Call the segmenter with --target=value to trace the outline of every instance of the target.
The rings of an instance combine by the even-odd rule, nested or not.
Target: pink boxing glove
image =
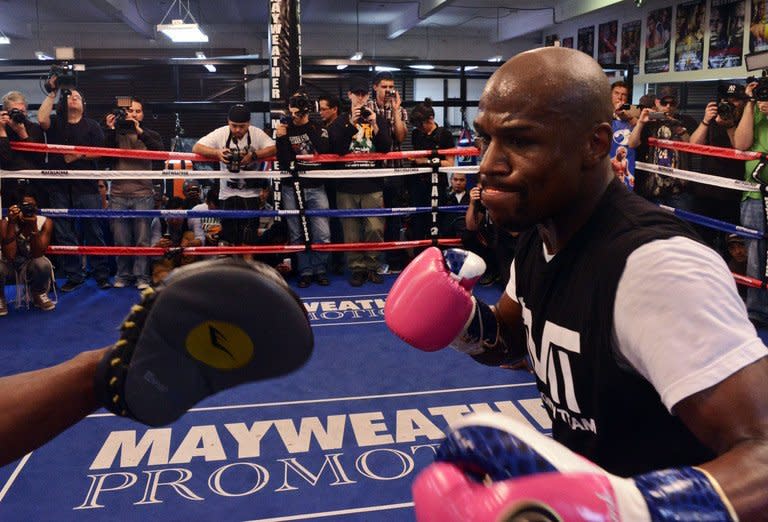
[[[704,469],[693,467],[668,468],[626,478],[614,475],[518,420],[498,413],[474,413],[453,422],[442,444],[436,450],[436,462],[420,473],[412,486],[417,522],[454,522],[526,520],[540,520],[574,522],[665,522],[694,520],[720,522],[738,520],[735,511],[716,480]]]
[[[385,320],[389,329],[408,344],[424,351],[435,351],[446,347],[469,326],[476,314],[476,302],[470,291],[485,270],[485,262],[474,253],[458,249],[448,249],[444,253],[435,247],[430,247],[414,259],[402,272],[391,289],[385,304]]]

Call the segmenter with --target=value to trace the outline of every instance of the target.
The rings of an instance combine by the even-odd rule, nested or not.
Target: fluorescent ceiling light
[[[0,45],[8,45],[12,42],[10,42],[10,38],[6,36],[0,32]]]
[[[422,70],[433,70],[434,66],[433,65],[425,64],[418,64],[416,65],[410,65],[409,67],[413,69]]]
[[[401,28],[394,31],[388,35],[388,39],[395,39],[406,32],[407,32],[408,28]]]
[[[163,33],[175,43],[201,43],[209,41],[208,35],[204,34],[197,23],[192,23],[188,24],[183,22],[183,20],[174,19],[170,24],[157,24],[157,30]]]
[[[491,57],[486,61],[490,62],[497,63],[502,61],[503,57],[501,55],[498,55]]]
[[[389,72],[400,71],[400,68],[395,67],[383,66],[375,66],[375,68],[374,68],[376,72]]]
[[[478,66],[464,66],[464,71],[469,71],[474,70],[478,68]],[[460,72],[462,68],[461,67],[457,67],[456,70]]]
[[[210,72],[216,72],[216,68],[214,65],[210,64],[203,64],[204,67]],[[198,51],[197,53],[196,51],[196,57],[201,59],[205,59],[206,57],[207,56],[203,53],[205,52]]]
[[[35,54],[38,60],[51,60],[54,58],[41,51],[36,51]]]
[[[351,60],[357,61],[362,60],[363,56],[363,52],[361,51],[357,51],[350,57],[350,61]]]
[[[336,66],[337,70],[343,70],[347,68],[349,66],[346,64],[340,64]]]

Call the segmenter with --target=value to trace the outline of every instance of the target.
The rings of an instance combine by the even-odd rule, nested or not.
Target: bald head
[[[569,125],[588,126],[598,123],[611,121],[613,110],[611,106],[610,88],[604,72],[598,63],[581,51],[558,47],[546,47],[518,54],[500,67],[487,82],[479,105],[504,103],[505,99],[514,98],[536,109],[543,116],[550,116],[557,120],[562,120]]]

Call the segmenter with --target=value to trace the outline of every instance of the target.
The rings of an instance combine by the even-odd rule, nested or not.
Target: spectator
[[[50,261],[44,254],[50,244],[53,228],[52,220],[38,214],[36,196],[30,192],[24,192],[23,188],[19,192],[20,205],[14,204],[9,207],[8,216],[0,222],[0,237],[2,245],[2,259],[0,259],[0,280],[4,286],[7,276],[14,273],[16,277],[17,289],[16,303],[19,308],[23,300],[29,303],[30,297],[34,306],[44,311],[51,311],[55,309],[55,302],[50,299],[48,294],[51,289],[53,268]],[[8,315],[7,303],[4,296],[4,292],[0,292],[0,316]]]
[[[461,237],[463,248],[473,252],[480,256],[486,262],[486,271],[478,282],[483,286],[490,285],[499,278],[500,271],[495,250],[494,229],[487,211],[481,200],[481,188],[478,184],[470,190],[468,208],[465,214],[465,228]]]
[[[161,137],[157,132],[143,126],[144,116],[143,101],[134,97],[127,108],[119,108],[106,116],[106,146],[129,150],[163,150],[163,143]],[[153,183],[151,179],[115,179],[110,184],[110,209],[115,210],[151,210],[154,204]],[[113,240],[116,246],[131,247],[145,247],[150,245],[150,234],[151,218],[119,218],[111,220]],[[116,263],[117,271],[114,282],[115,287],[120,288],[134,284],[141,290],[148,288],[150,281],[146,256],[117,256]],[[152,170],[152,160],[117,158],[114,162],[114,170],[120,171],[131,170]]]
[[[466,189],[467,181],[466,174],[457,172],[451,175],[451,187],[443,201],[447,206],[464,205],[469,205],[470,201],[470,195]],[[454,238],[461,237],[466,229],[466,218],[465,214],[458,215],[453,213],[445,213],[443,217],[442,236]]]
[[[338,97],[325,95],[319,97],[318,106],[323,125],[328,132],[330,152],[334,154],[347,154],[349,146],[344,139],[345,130],[350,121],[348,115],[340,116],[339,110],[340,104]],[[330,223],[331,235],[331,241],[336,244],[343,243],[343,232],[340,219],[332,219]],[[325,186],[331,208],[338,208],[336,195],[337,191],[337,182],[333,179],[325,179]],[[344,265],[344,252],[332,252],[331,257],[332,271],[337,274],[342,274]],[[341,168],[338,164],[328,163],[324,167],[328,169]]]
[[[320,164],[308,161],[296,161],[296,156],[303,154],[320,154],[327,153],[329,149],[329,137],[327,129],[309,119],[311,101],[305,93],[297,92],[290,97],[288,104],[291,119],[286,123],[280,123],[276,129],[277,158],[282,171],[288,170],[293,162],[298,171],[306,171],[319,168]],[[304,178],[300,180],[285,178],[281,184],[282,200],[283,209],[294,210],[298,209],[296,189],[296,183],[300,183],[304,208],[308,210],[327,210],[330,206],[323,179]],[[298,264],[297,268],[299,276],[298,287],[307,288],[313,280],[321,286],[329,286],[327,274],[329,253],[314,251],[296,253]],[[330,226],[328,217],[307,217],[309,237],[312,243],[330,243]],[[304,244],[304,234],[298,217],[289,217],[287,220],[290,244]]]
[[[453,148],[455,143],[451,132],[438,126],[435,121],[435,114],[431,105],[431,101],[428,97],[423,103],[416,105],[411,113],[411,121],[413,125],[412,138],[412,145],[415,150],[429,150]],[[419,174],[408,176],[406,182],[412,206],[432,206],[432,191],[431,174]],[[431,236],[430,231],[431,216],[428,212],[410,215],[409,239],[418,240],[427,238]],[[447,188],[447,177],[441,173],[438,179],[438,205],[444,202],[444,192]],[[440,156],[440,166],[453,166],[455,162],[453,156]],[[429,158],[419,158],[414,161],[419,166],[430,165]]]
[[[376,74],[373,81],[373,90],[376,96],[367,102],[367,107],[376,114],[384,117],[388,123],[391,137],[391,146],[387,150],[377,149],[378,152],[400,151],[407,134],[408,124],[408,113],[402,105],[401,96],[395,85],[393,73],[384,71]],[[411,206],[411,199],[407,193],[405,180],[403,176],[383,177],[383,190],[384,206],[388,208]],[[402,218],[398,216],[390,216],[385,219],[384,241],[396,241],[400,239],[400,233],[402,226]],[[389,265],[380,267],[385,270],[390,267],[394,272],[402,269],[408,261],[404,250],[390,250],[385,254]],[[402,160],[388,160],[381,165],[389,167],[399,167],[403,165]]]
[[[655,101],[655,112],[648,108],[642,109],[637,123],[629,136],[628,146],[637,149],[637,158],[651,164],[687,170],[689,158],[687,154],[665,148],[650,146],[647,139],[652,138],[690,142],[690,135],[697,127],[696,121],[689,116],[677,112],[678,102],[677,90],[673,87],[663,87],[658,92]],[[693,210],[693,196],[685,181],[679,179],[648,172],[638,172],[635,177],[635,191],[645,198],[655,202],[686,210]]]
[[[702,120],[691,136],[691,142],[697,144],[733,148],[733,138],[746,102],[745,86],[734,83],[730,83],[719,86],[717,100],[708,103]],[[698,183],[693,186],[696,197],[694,211],[706,216],[733,224],[740,223],[740,204],[742,192]],[[744,179],[744,161],[703,155],[701,171],[730,179]],[[704,240],[714,249],[725,255],[724,234],[708,227],[696,227]]]
[[[726,242],[728,255],[726,259],[730,271],[735,274],[745,275],[747,271],[747,249],[743,238],[735,234],[728,234]],[[737,288],[742,299],[746,301],[747,295],[747,287],[743,285],[738,285]]]
[[[750,82],[745,89],[745,93],[749,98],[746,102],[742,115],[734,134],[734,148],[741,150],[750,150],[764,153],[768,152],[768,100],[753,100],[754,89],[758,86],[758,82]],[[741,225],[765,233],[765,212],[761,194],[756,191],[743,193],[741,204]],[[750,320],[759,327],[768,327],[768,292],[763,288],[748,288],[746,306]],[[750,239],[747,244],[747,268],[746,275],[761,280],[765,278],[766,250],[768,243],[764,240]],[[752,173],[760,160],[745,161],[744,180],[755,182]],[[763,169],[759,182],[765,184],[767,179]]]
[[[218,246],[219,242],[219,236],[221,229],[220,219],[216,217],[203,217],[201,218],[188,218],[188,222],[191,226],[193,230],[195,238],[201,241],[204,246]],[[191,208],[192,211],[197,211],[218,210],[219,192],[217,187],[212,187],[206,192],[205,201]]]
[[[184,197],[185,209],[191,209],[202,203],[202,191],[200,182],[194,179],[189,178],[184,180],[182,187],[182,192]]]
[[[275,143],[264,131],[250,124],[250,110],[241,104],[236,104],[230,108],[228,115],[228,124],[213,131],[199,140],[193,147],[193,152],[219,160],[221,168],[229,170],[234,174],[254,168],[259,159],[273,156],[276,151]],[[233,177],[228,179],[222,179],[219,191],[222,210],[257,210],[260,205],[260,195],[264,184],[264,180]],[[220,239],[230,245],[257,244],[258,217],[246,219],[222,219],[222,229]]]
[[[385,117],[372,111],[368,105],[370,90],[366,79],[356,78],[351,81],[348,97],[351,103],[351,110],[348,121],[345,125],[343,134],[335,137],[340,142],[331,145],[331,150],[343,150],[352,154],[359,153],[388,151],[391,147],[391,137],[388,123]],[[337,185],[337,204],[339,209],[384,208],[382,178],[373,177],[367,178],[361,177],[354,179],[340,179]],[[349,281],[352,286],[359,287],[368,280],[379,285],[384,281],[379,273],[381,266],[378,251],[355,251],[347,253],[347,263],[351,276]],[[367,242],[381,242],[384,237],[384,217],[365,217],[363,218],[342,218],[344,240],[348,243]],[[348,168],[371,168],[377,166],[375,161],[355,161],[344,164]]]
[[[45,137],[42,128],[36,123],[31,122],[27,115],[27,103],[23,93],[16,91],[11,91],[3,96],[0,111],[0,169],[7,170],[38,170],[43,168],[44,155],[39,153],[13,151],[9,145],[13,142],[44,143]],[[23,187],[29,185],[39,188],[40,182],[9,178],[2,181],[2,199],[9,199],[15,196],[19,186]]]
[[[151,226],[151,246],[169,249],[163,257],[153,260],[152,265],[151,279],[153,287],[157,285],[175,268],[194,262],[198,257],[184,254],[183,249],[187,247],[202,246],[202,241],[194,236],[194,232],[185,217],[170,217],[166,218],[153,218]],[[184,210],[184,200],[174,196],[169,199],[166,206],[166,210]]]
[[[54,115],[52,111],[59,87],[55,75],[47,85],[52,90],[43,101],[38,111],[38,123],[47,133],[49,143],[80,146],[104,146],[105,136],[98,122],[85,116],[85,102],[81,93],[74,89],[63,89]],[[101,209],[101,201],[96,180],[79,180],[65,181],[58,179],[45,182],[51,207],[62,209]],[[57,269],[66,280],[61,288],[61,292],[70,292],[82,285],[86,276],[79,255],[58,256]],[[97,168],[96,158],[77,153],[67,154],[50,154],[48,168],[59,170],[93,170]],[[59,219],[54,222],[54,234],[57,245],[76,246],[80,243],[75,219]],[[105,246],[103,233],[97,219],[79,219],[84,244],[91,246]],[[88,256],[98,287],[102,289],[111,288],[108,259],[103,256]]]

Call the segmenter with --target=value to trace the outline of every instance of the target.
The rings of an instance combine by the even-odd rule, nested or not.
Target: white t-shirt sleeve
[[[204,243],[205,243],[205,234],[203,229],[202,218],[188,218],[187,222],[192,228],[194,235],[195,239],[198,239]],[[189,210],[196,211],[205,211],[209,210],[207,203],[200,203]]]
[[[674,237],[669,239],[653,241],[635,250],[629,257],[618,285],[614,307],[614,327],[619,351],[635,369],[655,387],[667,409],[671,411],[679,401],[716,384],[753,362],[768,355],[768,351],[748,319],[745,306],[737,293],[735,282],[723,259],[714,251],[688,238]]]
[[[517,303],[516,292],[516,281],[515,283],[516,276],[515,263],[514,258],[511,263],[510,270],[510,275],[508,283],[505,289],[505,293],[513,300]]]
[[[251,126],[250,128],[252,144],[253,149],[258,150],[271,146],[275,145],[275,141],[270,137],[262,130],[260,128]]]

